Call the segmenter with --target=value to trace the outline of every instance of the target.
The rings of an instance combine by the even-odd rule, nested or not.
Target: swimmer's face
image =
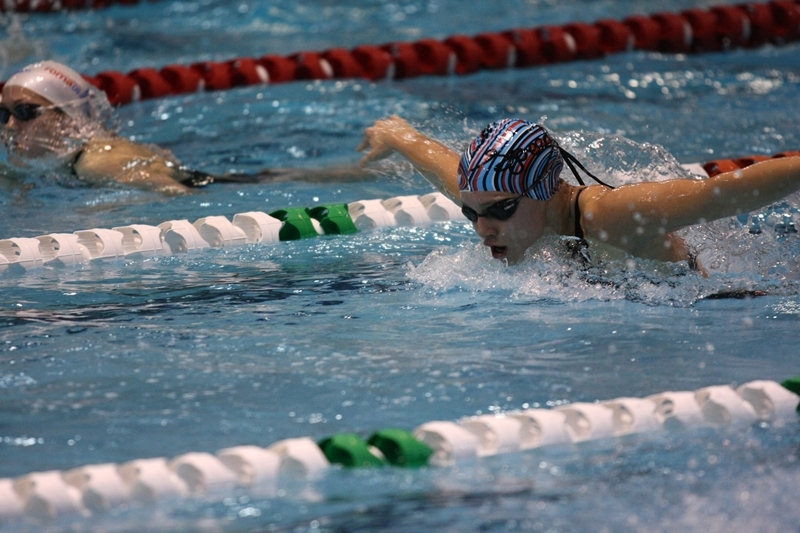
[[[505,221],[486,216],[480,216],[473,224],[474,229],[483,240],[483,244],[490,247],[492,256],[497,259],[506,259],[509,264],[516,264],[524,258],[525,251],[537,241],[544,234],[546,227],[546,202],[523,197],[520,201],[513,215]],[[469,207],[479,214],[483,214],[490,205],[500,201],[517,198],[518,195],[500,192],[464,192],[460,193],[463,205]]]
[[[26,121],[11,113],[6,124],[0,124],[2,131],[2,141],[8,151],[10,162],[24,167],[26,160],[35,160],[71,152],[70,134],[75,130],[74,121],[62,111],[56,108],[45,98],[27,89],[17,86],[3,88],[2,106],[8,110],[14,110],[19,107],[27,107]]]

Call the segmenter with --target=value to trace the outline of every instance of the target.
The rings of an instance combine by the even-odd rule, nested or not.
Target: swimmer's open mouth
[[[490,247],[492,255],[492,256],[497,259],[501,259],[505,257],[507,254],[507,247],[501,246],[492,246]]]

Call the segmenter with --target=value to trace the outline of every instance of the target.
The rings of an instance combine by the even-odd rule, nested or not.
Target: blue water
[[[775,233],[772,213],[796,217],[795,199],[762,212],[762,234],[750,233],[758,214],[689,230],[686,237],[723,260],[708,280],[678,266],[612,265],[604,272],[582,272],[547,242],[524,264],[507,270],[486,256],[468,224],[458,222],[173,256],[0,274],[0,478],[91,464],[214,450],[241,444],[267,445],[285,438],[417,426],[424,422],[523,408],[790,377],[799,373],[796,334],[800,319],[798,236]],[[488,121],[510,114],[543,121],[601,175],[620,181],[658,179],[681,172],[679,163],[800,149],[800,134],[793,111],[800,106],[800,54],[796,45],[695,56],[638,53],[535,69],[373,84],[362,81],[297,83],[182,96],[121,107],[117,117],[122,135],[171,148],[185,164],[213,172],[252,171],[265,167],[316,167],[354,162],[362,131],[375,120],[395,112],[458,149]],[[797,424],[736,430],[697,430],[675,435],[650,435],[495,457],[454,469],[333,471],[316,484],[269,499],[240,491],[219,499],[162,503],[154,509],[119,509],[106,516],[13,526],[22,530],[181,531],[780,531],[795,530],[800,513],[791,499],[800,480]],[[451,35],[712,5],[708,2],[500,2],[468,8],[456,1],[299,2],[160,2],[70,14],[23,16],[5,21],[3,79],[26,62],[51,56],[87,73],[254,55]],[[4,190],[0,195],[0,238],[200,217],[430,192],[430,187],[403,162],[393,158],[370,180],[336,183],[283,183],[274,187],[215,185],[193,196],[167,199],[140,191],[63,187],[31,174],[32,191]],[[756,299],[707,300],[705,296],[731,288],[756,288],[770,294]]]

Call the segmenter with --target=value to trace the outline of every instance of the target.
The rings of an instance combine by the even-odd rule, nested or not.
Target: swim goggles
[[[12,116],[19,121],[26,122],[34,119],[41,115],[42,107],[40,104],[28,103],[20,103],[11,108],[0,104],[0,124],[6,125]]]
[[[502,221],[507,220],[513,216],[516,211],[519,204],[522,199],[527,193],[527,192],[515,198],[509,198],[493,203],[487,207],[484,213],[479,214],[477,211],[463,204],[461,210],[463,214],[470,222],[475,223],[481,217],[486,217]]]

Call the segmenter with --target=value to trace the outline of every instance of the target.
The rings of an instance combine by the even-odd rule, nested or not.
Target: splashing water
[[[662,146],[649,143],[637,143],[620,135],[605,135],[589,132],[570,132],[560,138],[560,144],[585,164],[589,164],[590,170],[596,170],[599,177],[613,186],[643,182],[649,182],[691,177],[691,173],[682,167],[680,163]],[[562,173],[562,177],[566,178],[570,173]]]
[[[479,244],[465,245],[453,253],[440,250],[431,254],[418,266],[410,269],[409,276],[434,291],[440,292],[454,289],[474,292],[495,291],[506,291],[514,298],[562,302],[623,299],[656,305],[660,304],[686,306],[715,292],[715,284],[704,279],[699,272],[693,271],[685,263],[667,263],[629,258],[625,260],[593,260],[589,266],[576,258],[567,238],[552,235],[541,238],[526,254],[526,258],[518,265],[509,266],[492,258],[487,248]]]
[[[749,214],[718,220],[710,223],[692,227],[682,232],[687,243],[696,253],[698,258],[710,273],[729,275],[747,272],[779,285],[793,285],[800,280],[800,242],[797,231],[800,196],[796,192],[782,201]]]
[[[0,27],[4,32],[6,37],[0,41],[0,78],[7,79],[11,74],[9,67],[13,64],[37,58],[44,58],[47,54],[46,47],[43,41],[36,39],[32,39],[25,35],[20,16],[14,13],[8,13],[0,16]]]
[[[0,133],[0,139],[8,152],[8,162],[19,168],[32,170],[42,173],[57,171],[62,167],[68,167],[90,139],[114,137],[118,124],[113,117],[113,110],[104,92],[92,89],[86,97],[65,104],[41,107],[49,114],[13,127],[4,127]]]

